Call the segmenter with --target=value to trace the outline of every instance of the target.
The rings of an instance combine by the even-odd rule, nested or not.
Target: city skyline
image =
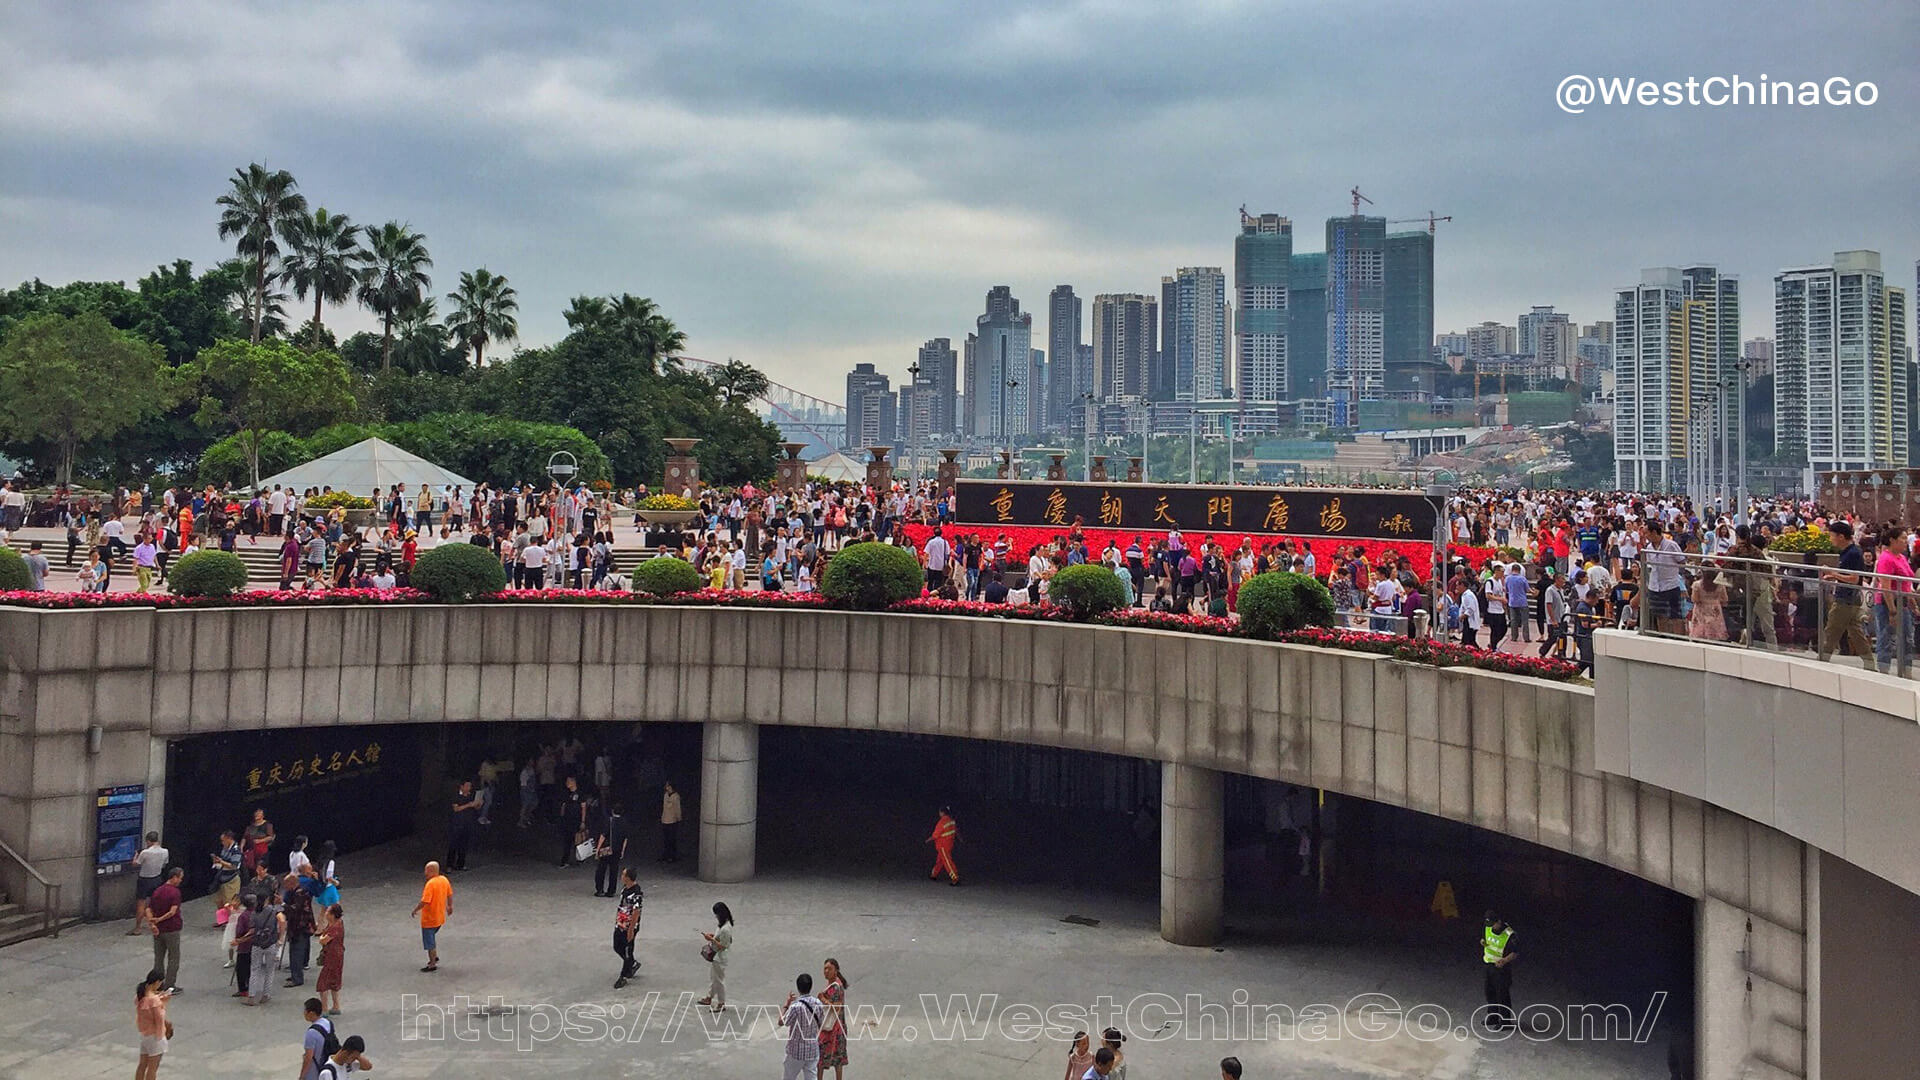
[[[1180,266],[1231,266],[1234,207],[1286,214],[1310,237],[1358,185],[1388,220],[1452,215],[1435,237],[1435,330],[1459,329],[1551,302],[1580,322],[1605,318],[1613,289],[1640,267],[1710,263],[1752,282],[1843,250],[1878,249],[1891,269],[1920,257],[1920,217],[1910,210],[1916,147],[1884,133],[1920,89],[1906,46],[1920,35],[1912,5],[1863,4],[1845,20],[1783,4],[1739,11],[1644,5],[1517,20],[1501,6],[1456,11],[1392,5],[1364,20],[1341,8],[1212,3],[1179,10],[1115,2],[896,12],[824,5],[759,7],[745,20],[719,10],[480,7],[458,41],[443,33],[452,8],[369,6],[351,18],[211,6],[88,11],[50,3],[8,4],[0,24],[0,281],[131,280],[181,255],[204,267],[229,253],[212,233],[209,189],[248,159],[292,170],[315,203],[364,221],[404,219],[429,237],[441,272],[478,264],[511,276],[521,294],[523,344],[557,341],[567,298],[614,287],[652,297],[688,331],[693,356],[753,362],[776,380],[831,400],[852,364],[869,361],[899,380],[920,341],[964,338],[982,289],[1006,283],[1038,313],[1051,287],[1069,281],[1079,295],[1143,292]],[[1875,80],[1881,95],[1870,108],[1557,109],[1553,86],[1574,71],[1682,77],[1735,71]],[[1779,163],[1812,159],[1848,179],[1845,199]],[[1749,326],[1771,325],[1771,295],[1749,297]],[[369,326],[366,314],[343,308],[328,317],[347,332]],[[1688,184],[1671,181],[1677,155],[1688,162]]]

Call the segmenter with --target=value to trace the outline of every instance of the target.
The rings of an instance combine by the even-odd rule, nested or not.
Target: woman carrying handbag
[[[718,925],[715,932],[700,932],[706,943],[701,949],[701,957],[709,963],[710,977],[710,990],[708,996],[699,999],[698,1004],[710,1007],[716,1014],[725,1008],[725,994],[724,979],[732,942],[733,917],[725,902],[716,902],[712,909]]]

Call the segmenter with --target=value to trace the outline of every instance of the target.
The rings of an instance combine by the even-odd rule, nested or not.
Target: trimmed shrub
[[[8,547],[0,547],[0,591],[23,591],[31,588],[31,576],[22,555]]]
[[[1048,599],[1077,619],[1087,619],[1119,608],[1127,604],[1126,590],[1110,568],[1101,564],[1090,563],[1065,567],[1055,573],[1049,583]]]
[[[822,574],[819,587],[822,594],[835,604],[862,609],[876,610],[919,595],[924,575],[917,559],[909,549],[876,542],[864,542],[849,545],[833,555]]]
[[[175,562],[169,572],[169,590],[176,595],[192,597],[226,597],[245,588],[248,575],[245,563],[234,553],[215,550],[203,550],[188,555]]]
[[[440,544],[420,554],[411,574],[410,584],[442,602],[458,603],[499,592],[507,583],[506,573],[498,557],[489,550],[469,543]]]
[[[1242,627],[1249,636],[1272,639],[1281,634],[1306,628],[1332,626],[1335,609],[1329,589],[1310,575],[1280,571],[1271,571],[1250,577],[1243,581],[1237,596],[1237,608]]]
[[[689,562],[673,556],[658,556],[641,563],[632,574],[633,590],[657,596],[670,596],[674,594],[699,591],[705,585],[701,575]]]

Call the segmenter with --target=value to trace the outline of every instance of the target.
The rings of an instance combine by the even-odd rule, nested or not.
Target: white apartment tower
[[[1903,468],[1908,464],[1909,403],[1906,364],[1908,308],[1906,290],[1886,285],[1878,251],[1856,250],[1836,253],[1831,265],[1788,268],[1775,276],[1775,328],[1773,355],[1776,453],[1806,460],[1815,471]]]
[[[1640,284],[1616,291],[1613,334],[1613,364],[1616,382],[1614,426],[1616,485],[1628,490],[1667,491],[1679,489],[1689,475],[1687,458],[1696,439],[1718,438],[1734,408],[1734,393],[1719,390],[1723,374],[1734,372],[1739,352],[1739,281],[1708,265],[1683,268],[1645,269]]]

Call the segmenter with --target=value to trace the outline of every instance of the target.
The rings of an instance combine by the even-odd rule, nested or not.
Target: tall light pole
[[[1739,373],[1738,384],[1738,429],[1736,446],[1738,459],[1736,518],[1737,524],[1748,525],[1748,503],[1746,449],[1746,378],[1751,362],[1743,357],[1735,363]]]
[[[1010,376],[1005,379],[1005,389],[1001,396],[1000,405],[1000,423],[1005,448],[1008,473],[1008,479],[1018,479],[1017,468],[1014,458],[1013,437],[1008,425],[1007,417],[1008,401],[1012,392],[1019,384],[1018,380]]]
[[[1083,452],[1083,467],[1084,479],[1090,482],[1091,478],[1091,444],[1094,427],[1094,396],[1092,392],[1085,392],[1080,395],[1083,401],[1085,410],[1085,444]]]
[[[1189,483],[1197,484],[1197,428],[1198,414],[1197,409],[1190,412],[1190,460]]]
[[[907,437],[904,441],[910,461],[909,471],[911,484],[917,489],[919,477],[918,470],[917,440],[915,430],[914,412],[920,406],[920,389],[918,383],[918,377],[922,370],[917,354],[915,359],[908,369],[909,379],[909,387],[912,391],[910,398],[911,403],[907,409]]]

